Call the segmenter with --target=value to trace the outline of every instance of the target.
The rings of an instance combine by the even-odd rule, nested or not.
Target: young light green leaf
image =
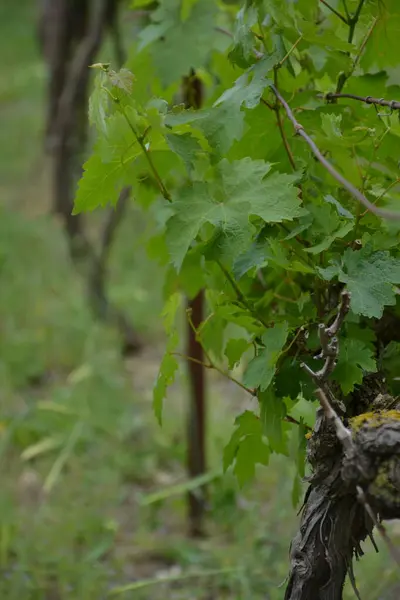
[[[328,249],[333,243],[337,239],[341,239],[347,235],[354,227],[354,222],[346,222],[339,227],[333,234],[326,236],[324,240],[314,246],[309,247],[304,250],[311,254],[318,254]]]
[[[252,66],[242,75],[236,81],[234,87],[227,90],[218,98],[214,105],[215,107],[228,101],[233,103],[239,108],[244,104],[245,108],[253,109],[259,104],[261,97],[266,87],[273,82],[266,77],[272,70],[278,61],[278,56],[275,54],[265,56]]]
[[[283,398],[276,397],[274,393],[270,388],[269,390],[259,393],[259,398],[261,414],[260,415],[263,426],[263,431],[267,438],[270,446],[273,451],[282,454],[287,454],[287,445],[283,427],[284,423],[283,420],[286,415],[286,407],[282,399]]]
[[[190,133],[186,133],[179,135],[171,133],[166,135],[166,139],[169,147],[175,153],[182,159],[189,173],[193,170],[194,163],[198,155],[202,150],[202,149],[197,139]]]
[[[287,338],[288,332],[288,324],[285,322],[277,325],[263,333],[262,340],[264,346],[254,358],[249,363],[243,378],[244,385],[251,388],[258,388],[262,391],[267,390],[274,376],[276,364]]]
[[[164,86],[170,85],[189,73],[192,68],[196,69],[203,66],[212,49],[216,33],[214,28],[216,12],[216,4],[211,0],[202,0],[193,4],[183,23],[181,12],[182,7],[181,0],[169,0],[160,5],[156,10],[152,11],[151,18],[153,22],[140,33],[141,49],[150,44],[150,51],[154,65]]]
[[[89,105],[88,110],[89,122],[95,126],[99,134],[105,135],[107,132],[107,127],[106,118],[109,101],[109,96],[103,86],[106,76],[106,72],[100,71],[95,78],[94,89],[89,99]]]
[[[163,309],[162,314],[165,331],[169,335],[173,332],[177,313],[182,303],[182,295],[178,292],[174,292],[176,293],[171,294],[167,300]]]
[[[386,251],[373,252],[369,245],[357,251],[347,248],[342,257],[341,265],[333,265],[325,269],[320,269],[321,275],[328,280],[337,275],[340,281],[346,284],[352,296],[351,301],[351,307],[354,313],[370,317],[381,318],[385,306],[395,304],[396,298],[392,285],[400,283],[400,260],[393,257]]]
[[[221,157],[227,153],[235,140],[240,140],[244,130],[244,121],[245,113],[240,108],[235,100],[231,99],[219,105],[201,110],[187,110],[183,112],[173,113],[169,113],[166,118],[165,122],[168,127],[191,124],[195,128],[199,129],[207,140],[213,153],[217,157]]]
[[[241,487],[254,476],[255,470],[255,465],[258,463],[268,465],[270,452],[268,447],[262,439],[262,424],[255,414],[249,411],[244,411],[235,421],[236,428],[233,433],[230,440],[224,450],[224,472],[234,463],[234,472]]]
[[[157,379],[153,389],[153,408],[156,417],[160,425],[162,424],[163,402],[167,392],[168,387],[174,382],[176,372],[178,368],[178,363],[174,353],[179,343],[179,336],[175,326],[176,316],[182,303],[182,296],[179,292],[175,292],[168,297],[162,312],[163,322],[165,330],[168,336],[167,348],[161,363]]]
[[[157,380],[153,390],[153,409],[156,417],[160,425],[162,424],[163,402],[167,392],[168,387],[174,382],[176,372],[178,369],[178,363],[176,357],[170,353],[174,349],[175,349],[178,343],[178,336],[176,335],[170,337],[167,351],[164,356],[161,363]]]
[[[110,162],[104,163],[99,155],[93,154],[84,165],[84,172],[78,184],[78,189],[75,198],[73,214],[77,214],[83,211],[90,211],[100,206],[105,206],[109,203],[117,203],[119,193],[123,186],[128,184],[130,175],[127,165],[117,158]]]
[[[225,472],[231,464],[232,465],[235,459],[238,445],[240,441],[244,436],[251,435],[262,436],[262,426],[260,421],[253,412],[246,410],[235,419],[235,425],[236,429],[234,430],[230,439],[224,450],[224,456],[223,467]]]
[[[228,57],[232,63],[242,68],[247,68],[254,59],[254,35],[251,29],[257,22],[257,10],[254,8],[246,11],[244,6],[238,11],[235,23],[234,38],[234,48],[229,52]]]
[[[261,436],[257,435],[248,435],[241,440],[237,449],[235,466],[233,471],[237,478],[240,487],[242,487],[255,476],[255,467],[257,463],[268,465],[270,453],[268,447],[263,441]]]
[[[237,257],[233,265],[233,275],[238,282],[251,268],[260,268],[264,266],[266,262],[266,258],[265,256],[266,252],[265,243],[258,243],[256,240],[245,252]]]
[[[232,369],[239,363],[241,358],[244,353],[249,347],[250,344],[248,340],[241,338],[233,338],[228,340],[227,344],[225,348],[225,355],[228,359],[229,364],[229,368]]]
[[[371,348],[367,347],[363,341],[353,338],[345,339],[341,342],[338,363],[334,372],[334,377],[339,383],[344,394],[348,394],[353,391],[356,384],[362,384],[364,372],[376,372],[377,368],[376,363],[373,357],[373,352]]]
[[[122,68],[117,72],[113,70],[108,71],[108,75],[111,83],[113,86],[117,87],[126,93],[131,94],[133,90],[133,83],[135,79],[132,72],[125,68]]]
[[[179,345],[179,337],[177,331],[173,330],[169,335],[166,351],[160,365],[158,376],[153,389],[153,409],[156,417],[160,425],[162,425],[163,402],[169,387],[175,381],[175,375],[179,365],[176,357],[173,353]],[[166,318],[166,325],[168,329],[171,324],[171,313],[169,313]],[[175,309],[173,306],[172,311]]]

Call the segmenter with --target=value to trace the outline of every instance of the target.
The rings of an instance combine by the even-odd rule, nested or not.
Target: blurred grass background
[[[145,250],[146,230],[151,226],[141,212],[132,205],[118,233],[111,260],[110,295],[124,309],[147,341],[141,356],[123,361],[115,332],[94,321],[86,302],[84,285],[71,264],[61,226],[49,214],[49,188],[42,141],[46,76],[35,37],[36,3],[32,0],[1,0],[0,15],[0,233],[0,598],[10,600],[95,600],[109,597],[112,589],[121,598],[156,599],[278,599],[283,597],[290,541],[299,522],[291,503],[293,472],[289,460],[274,456],[269,469],[260,469],[253,483],[240,492],[232,475],[211,479],[209,499],[208,537],[197,542],[186,538],[185,493],[170,494],[168,487],[185,481],[185,397],[187,392],[184,369],[168,398],[163,429],[156,424],[151,407],[151,391],[164,343],[160,323],[162,270],[147,258]],[[228,382],[211,376],[208,451],[210,471],[221,471],[223,446],[229,438],[236,413],[252,403]],[[395,588],[396,572],[383,547],[377,556],[369,542],[365,544],[366,556],[356,569],[361,596],[366,599],[395,600],[400,594]],[[102,214],[90,215],[94,230]],[[150,502],[150,494],[160,491],[160,499]],[[345,598],[354,598],[354,593],[348,585]],[[184,578],[194,572],[202,576]],[[136,581],[136,587],[122,587]]]

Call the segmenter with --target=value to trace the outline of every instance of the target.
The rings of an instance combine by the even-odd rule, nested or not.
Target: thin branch
[[[237,297],[240,303],[247,308],[252,315],[265,327],[268,328],[269,324],[260,316],[258,312],[250,303],[244,295],[235,281],[228,271],[218,259],[216,262],[234,290]]]
[[[396,185],[400,183],[400,177],[390,183],[387,187],[379,196],[376,200],[375,203],[376,204]],[[368,211],[364,211],[360,216],[360,219],[366,215]]]
[[[334,321],[325,331],[326,335],[331,338],[334,336],[336,336],[341,328],[345,318],[349,311],[350,307],[351,294],[346,290],[344,290],[341,295],[341,302],[338,313]]]
[[[278,126],[283,143],[291,166],[294,171],[296,170],[296,166],[293,154],[289,145],[284,129],[283,124],[280,113],[280,108],[278,99],[277,97],[273,109],[275,113]],[[278,73],[276,68],[274,71],[274,82],[277,90],[278,88]]]
[[[354,186],[347,180],[328,162],[309,135],[305,131],[302,125],[298,122],[289,106],[275,86],[271,83],[270,87],[284,108],[289,119],[292,123],[296,133],[304,139],[309,146],[316,158],[329,173],[334,178],[360,203],[373,213],[378,216],[391,219],[400,219],[400,212],[383,209],[378,208],[372,203]]]
[[[209,368],[215,370],[225,377],[229,379],[234,383],[253,396],[256,396],[257,392],[247,387],[238,380],[231,376],[229,372],[225,371],[216,365],[202,342],[200,334],[195,326],[191,317],[191,310],[189,309],[185,312],[187,312],[188,320],[189,324],[193,331],[196,337],[196,339],[201,346],[203,350],[204,354],[208,361],[208,365],[203,365]],[[189,361],[193,359],[188,358]]]
[[[354,448],[351,431],[345,427],[342,421],[330,404],[326,395],[322,389],[318,388],[315,392],[316,395],[324,412],[326,419],[331,422],[335,429],[337,437],[342,444],[345,454],[349,456],[354,456]]]
[[[353,20],[355,24],[357,24],[361,11],[365,2],[365,0],[360,0],[359,4],[354,15]]]
[[[303,34],[301,34],[298,39],[297,39],[289,50],[286,54],[277,64],[275,68],[279,68],[283,66],[284,62],[287,60],[299,43],[303,38]]]
[[[131,122],[123,106],[120,105],[120,109],[126,120],[129,126],[145,157],[156,181],[162,195],[167,201],[171,202],[172,199],[170,194],[164,184],[154,164],[151,154],[147,149],[144,140],[144,136],[140,136]],[[113,101],[116,101],[115,97]]]
[[[370,37],[376,24],[377,20],[376,18],[366,35],[354,60],[351,68],[349,72],[341,72],[337,80],[336,93],[340,93],[348,79],[351,77],[365,48],[366,44]],[[359,4],[355,13],[352,18],[349,16],[347,21],[349,26],[348,43],[352,44],[355,31],[364,2],[364,0],[360,0]],[[345,53],[350,57],[350,52]]]
[[[339,98],[346,98],[356,100],[367,104],[371,104],[388,107],[392,110],[400,110],[400,102],[393,100],[386,100],[383,98],[377,98],[370,96],[361,96],[353,94],[345,93],[329,93],[324,97],[328,100]]]
[[[350,308],[351,294],[345,289],[341,295],[341,301],[336,318],[329,328],[320,323],[318,332],[321,345],[321,354],[319,358],[323,358],[325,361],[323,366],[319,371],[315,372],[305,364],[302,365],[318,386],[325,383],[335,367],[339,351],[339,343],[337,335]]]
[[[216,31],[228,37],[232,38],[234,37],[232,33],[228,30],[224,28],[219,26],[215,26],[214,29]]]
[[[334,14],[347,25],[348,24],[348,20],[338,11],[333,7],[325,0],[320,0],[321,3],[325,6]]]
[[[352,43],[355,31],[356,26],[358,22],[365,0],[360,0],[355,13],[353,17],[350,18],[349,24],[349,28],[348,43]]]
[[[350,18],[350,14],[348,9],[346,0],[342,0],[343,4],[343,6],[346,16],[347,20],[351,19]]]
[[[294,424],[299,425],[297,426],[303,425],[303,427],[309,431],[312,431],[312,427],[311,427],[304,423],[302,423],[289,415],[287,415],[284,417],[284,421]]]
[[[350,72],[349,76],[351,76],[360,60],[363,53],[366,45],[371,36],[376,25],[378,21],[378,17],[375,17],[367,33],[364,38],[364,39],[354,60],[351,72]]]
[[[274,106],[268,102],[268,101],[261,97],[261,103],[263,103],[265,105],[272,111],[274,110]]]
[[[238,380],[230,375],[230,374],[219,367],[215,363],[211,362],[206,363],[197,359],[178,352],[171,352],[172,355],[181,357],[188,361],[193,362],[199,364],[208,369],[215,370],[228,379],[240,387],[252,396],[256,396],[255,390],[248,388]]]
[[[291,166],[294,171],[296,170],[296,165],[294,159],[294,157],[288,142],[284,129],[280,112],[278,109],[275,110],[277,122],[280,133],[286,152]]]

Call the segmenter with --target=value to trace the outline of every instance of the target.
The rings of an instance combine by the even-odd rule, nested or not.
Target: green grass
[[[214,479],[209,486],[208,538],[196,542],[186,537],[185,493],[170,495],[168,486],[185,481],[185,403],[187,391],[184,373],[166,401],[164,428],[158,428],[151,410],[151,391],[163,343],[160,326],[162,270],[148,260],[144,247],[145,218],[137,208],[131,206],[112,252],[110,271],[110,295],[127,313],[148,342],[143,356],[122,361],[117,333],[94,320],[87,305],[84,284],[72,267],[61,227],[45,214],[49,203],[41,155],[44,106],[45,73],[39,57],[33,28],[36,2],[3,0],[0,9],[0,50],[3,62],[0,78],[0,333],[0,597],[9,600],[96,600],[109,597],[110,590],[121,591],[113,597],[145,599],[280,599],[283,595],[282,583],[287,573],[289,544],[299,522],[291,505],[292,467],[285,458],[274,457],[269,468],[259,469],[255,481],[241,492],[231,474]],[[222,449],[230,434],[235,414],[250,403],[229,383],[211,376],[208,450],[210,470],[220,470]],[[388,591],[395,582],[395,571],[385,551],[376,556],[369,545],[367,555],[356,569],[362,598],[389,600],[399,595]],[[164,499],[149,504],[142,501],[158,490],[165,490]],[[91,215],[92,223],[97,223],[102,215]],[[346,589],[346,599],[354,598],[350,589]]]

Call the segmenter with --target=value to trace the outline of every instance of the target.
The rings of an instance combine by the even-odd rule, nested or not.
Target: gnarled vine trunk
[[[369,504],[379,519],[400,518],[400,407],[391,396],[381,393],[383,382],[378,378],[366,378],[356,396],[367,398],[376,393],[369,412],[352,417],[348,424],[351,429],[355,451],[351,459],[345,455],[333,429],[327,422],[322,410],[319,410],[316,426],[309,442],[308,457],[313,469],[302,515],[299,531],[292,542],[290,554],[291,569],[284,600],[341,600],[347,573],[357,594],[352,567],[352,559],[363,554],[361,543],[368,536],[372,538],[374,522],[358,499],[357,485],[364,489]]]

